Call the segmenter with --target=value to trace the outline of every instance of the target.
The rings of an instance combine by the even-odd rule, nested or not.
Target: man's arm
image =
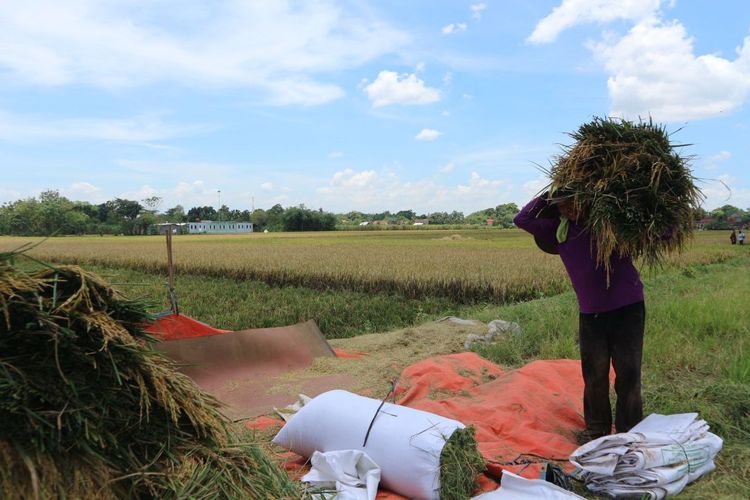
[[[548,206],[544,196],[540,196],[533,199],[521,209],[521,210],[515,217],[513,221],[516,226],[536,236],[555,241],[555,233],[559,224],[559,218],[544,218],[538,217],[539,212]]]

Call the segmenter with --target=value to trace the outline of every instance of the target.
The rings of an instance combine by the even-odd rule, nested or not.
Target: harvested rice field
[[[394,293],[406,298],[443,297],[455,303],[507,303],[560,293],[569,287],[566,274],[558,258],[541,253],[527,234],[519,230],[486,229],[453,232],[433,231],[401,231],[257,234],[249,235],[181,235],[174,238],[174,262],[176,273],[183,275],[259,281],[272,286],[295,286],[319,290],[337,290],[368,293]],[[0,239],[0,250],[8,250],[30,241],[41,242],[30,254],[47,261],[130,269],[164,276],[166,265],[164,236],[132,237],[97,237],[85,236],[42,239],[5,237]],[[723,261],[733,255],[723,233],[702,232],[689,244],[686,252],[669,258],[664,266],[668,269]]]

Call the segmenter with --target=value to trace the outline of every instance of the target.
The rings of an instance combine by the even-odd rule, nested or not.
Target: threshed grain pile
[[[570,135],[576,142],[564,148],[550,171],[551,188],[569,192],[576,210],[583,215],[597,246],[599,263],[609,269],[609,258],[615,252],[644,260],[649,265],[658,264],[667,253],[683,249],[692,230],[695,209],[699,208],[702,197],[689,168],[689,158],[680,155],[677,149],[684,145],[673,145],[664,127],[649,121],[632,122],[614,118],[595,118]]]
[[[173,364],[150,347],[152,341],[140,328],[148,317],[143,303],[126,299],[100,278],[76,266],[44,267],[26,273],[16,265],[17,253],[0,254],[0,440],[0,495],[4,498],[299,498],[300,494],[292,482],[251,443],[240,443],[220,411],[218,402],[200,391],[188,378],[174,371]]]

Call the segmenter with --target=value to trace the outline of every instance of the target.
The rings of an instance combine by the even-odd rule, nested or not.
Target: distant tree
[[[232,220],[231,217],[231,212],[230,208],[226,205],[222,205],[218,211],[216,213],[215,220],[222,221],[227,221]]]
[[[412,210],[403,210],[399,211],[395,214],[397,218],[400,218],[409,221],[413,221],[416,217],[416,213]]]
[[[280,204],[276,204],[269,209],[266,213],[267,217],[266,225],[268,229],[275,230],[283,230],[284,226],[283,218],[285,213],[284,209]]]
[[[470,224],[479,225],[485,225],[488,218],[495,218],[495,208],[489,208],[469,214],[466,218],[466,223]]]
[[[141,200],[148,209],[153,212],[157,212],[159,207],[163,201],[161,197],[157,196],[152,196]]]
[[[463,212],[457,211],[452,211],[449,215],[448,213],[447,222],[449,224],[463,224],[465,219]]]
[[[187,222],[187,216],[184,210],[183,206],[179,204],[167,210],[164,214],[167,222]]]
[[[518,206],[514,203],[500,204],[495,208],[493,220],[494,220],[494,225],[498,225],[505,228],[513,227],[513,219],[519,211]]]
[[[446,212],[433,212],[428,215],[429,223],[431,224],[435,224],[439,225],[448,224],[449,214]]]
[[[335,229],[336,217],[332,214],[319,211],[310,210],[301,206],[299,207],[290,207],[284,212],[283,219],[283,227],[285,231],[310,231],[331,230]]]
[[[216,220],[217,212],[213,207],[209,206],[204,206],[202,207],[193,207],[188,211],[187,215],[188,221],[193,222],[208,220]]]
[[[134,201],[125,199],[115,198],[115,200],[106,203],[111,204],[111,211],[121,218],[132,221],[136,219],[144,209],[137,201]]]
[[[250,216],[250,222],[252,222],[256,231],[261,231],[267,228],[268,216],[266,211],[262,209],[255,209]]]

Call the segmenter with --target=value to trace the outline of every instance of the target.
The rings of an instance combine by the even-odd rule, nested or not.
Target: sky
[[[746,0],[351,0],[178,0],[28,0],[0,3],[0,203],[36,196],[51,188],[71,199],[99,203],[116,197],[137,200],[160,196],[161,208],[226,205],[239,209],[303,205],[335,212],[401,210],[471,212],[505,203],[522,204],[547,183],[543,171],[572,139],[567,135],[594,117],[650,118],[666,127],[687,157],[709,209],[727,204],[750,209],[750,2]]]

